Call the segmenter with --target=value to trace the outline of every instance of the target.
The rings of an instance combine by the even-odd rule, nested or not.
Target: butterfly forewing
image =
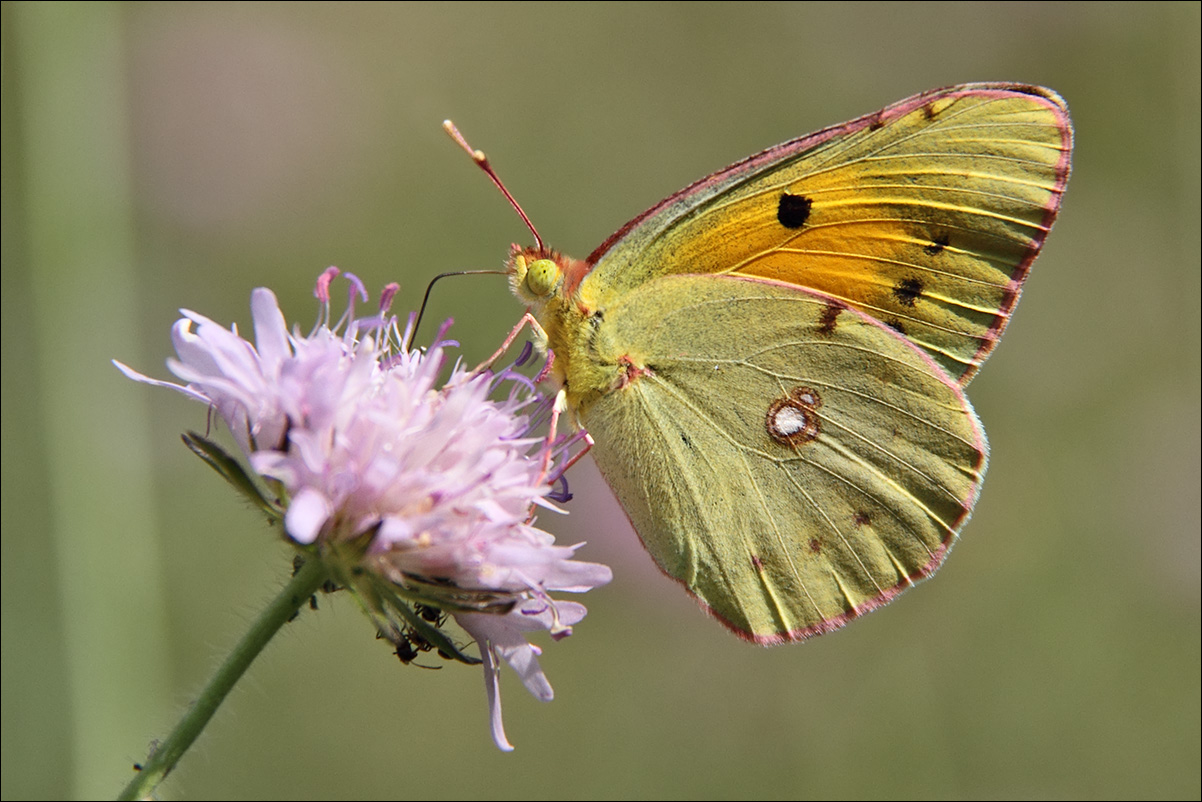
[[[970,85],[926,93],[856,121],[775,147],[705,179],[648,211],[589,257],[597,265],[581,285],[585,302],[601,306],[658,276],[685,273],[736,274],[770,278],[822,291],[844,300],[909,338],[962,384],[968,381],[996,342],[1016,302],[1024,278],[1053,221],[1068,177],[1071,131],[1064,102],[1050,90],[1008,85]]]
[[[641,368],[628,382],[579,410],[583,424],[598,435],[594,456],[656,561],[738,634],[761,643],[797,640],[841,626],[850,618],[883,603],[939,566],[976,497],[987,459],[983,433],[963,393],[923,353],[888,328],[828,296],[769,281],[720,276],[691,275],[655,279],[608,308],[593,340],[591,358],[601,365],[635,364]]]

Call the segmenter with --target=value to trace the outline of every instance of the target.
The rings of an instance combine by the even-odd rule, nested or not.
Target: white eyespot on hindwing
[[[820,432],[820,421],[816,411],[821,405],[821,398],[817,392],[808,387],[795,387],[787,395],[773,400],[768,409],[766,417],[766,432],[776,441],[781,444],[796,447],[814,440]]]

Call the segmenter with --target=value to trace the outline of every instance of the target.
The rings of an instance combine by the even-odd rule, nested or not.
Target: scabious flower
[[[156,381],[116,362],[129,378],[173,389],[212,406],[228,426],[251,468],[277,494],[284,532],[306,559],[326,560],[336,583],[349,589],[404,662],[431,648],[466,662],[483,662],[493,737],[499,749],[512,749],[503,732],[498,688],[500,662],[508,663],[535,697],[550,701],[553,692],[537,661],[540,650],[525,639],[530,631],[547,630],[557,640],[586,614],[584,605],[550,598],[553,591],[582,592],[611,580],[607,566],[572,560],[576,546],[556,546],[552,536],[532,526],[534,505],[554,509],[552,488],[574,436],[553,441],[532,435],[531,429],[550,406],[527,378],[512,371],[469,371],[456,363],[446,383],[437,385],[446,360],[448,320],[425,351],[407,348],[414,324],[412,315],[403,334],[388,311],[398,287],[389,284],[372,316],[355,317],[355,300],[368,301],[361,281],[347,273],[351,288],[346,314],[331,325],[329,287],[339,271],[330,267],[316,283],[323,314],[309,336],[289,332],[273,292],[261,287],[251,294],[255,345],[200,314],[184,310],[172,333],[177,356],[167,364],[183,384]],[[440,628],[448,613],[477,641],[482,659],[467,658]]]

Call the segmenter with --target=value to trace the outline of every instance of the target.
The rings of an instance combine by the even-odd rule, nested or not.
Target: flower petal
[[[127,378],[154,386],[172,389],[192,399],[208,403],[209,397],[186,386],[154,379],[134,370],[118,360],[111,360],[112,364],[118,368]]]
[[[275,373],[283,362],[293,356],[289,343],[287,325],[275,295],[268,288],[257,288],[252,292],[251,299],[252,318],[254,325],[256,346],[260,360],[268,367],[267,374]]]
[[[503,616],[477,613],[460,613],[455,615],[457,622],[480,643],[481,654],[488,650],[506,661],[516,673],[531,694],[542,701],[552,701],[554,693],[537,660],[540,650],[528,642],[518,627],[519,622],[525,623],[519,612],[515,611]]]
[[[325,496],[314,488],[304,488],[292,499],[285,514],[285,529],[292,538],[299,543],[307,545],[316,541],[318,534],[332,514],[329,502]]]
[[[484,678],[489,709],[490,725],[495,744],[500,750],[508,752],[514,750],[514,746],[507,740],[503,725],[500,696],[499,679],[499,668],[496,657],[489,649],[481,648],[481,654],[484,664]]]

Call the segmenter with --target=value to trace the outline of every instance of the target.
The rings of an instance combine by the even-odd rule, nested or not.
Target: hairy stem
[[[292,579],[260,615],[223,663],[217,672],[173,730],[153,751],[148,760],[118,798],[122,800],[147,799],[172,769],[202,731],[234,685],[275,634],[322,585],[327,578],[326,567],[318,560],[310,560],[299,569]]]

